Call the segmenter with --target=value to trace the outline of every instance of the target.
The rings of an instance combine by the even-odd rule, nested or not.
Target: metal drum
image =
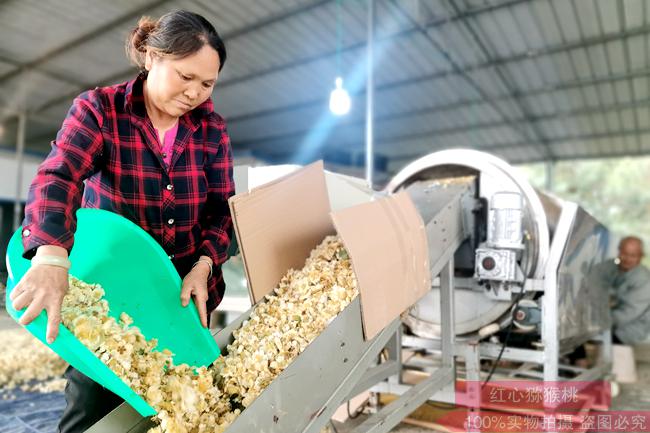
[[[475,203],[484,203],[486,219],[491,202],[496,203],[495,212],[503,212],[511,207],[522,216],[520,222],[523,235],[523,249],[519,254],[519,264],[525,278],[542,278],[549,251],[549,225],[547,221],[547,212],[542,203],[545,197],[535,191],[524,176],[504,161],[492,155],[472,150],[456,149],[432,153],[409,164],[390,181],[384,192],[391,193],[407,189],[426,222],[428,203],[422,200],[420,191],[433,188],[437,184],[451,182],[455,178],[470,178],[474,184]],[[469,274],[468,278],[458,278],[455,287],[455,307],[456,335],[474,334],[489,325],[496,323],[501,326],[508,322],[513,299],[495,299],[489,296],[477,286],[476,278]],[[440,303],[439,290],[435,288],[410,310],[405,322],[417,335],[436,338],[440,332]],[[486,225],[486,220],[471,215],[464,220],[477,225]],[[488,236],[487,227],[469,227],[476,233],[481,232]],[[502,204],[505,196],[516,205],[512,206]],[[516,203],[511,192],[520,195],[522,203]],[[460,261],[457,260],[457,275],[461,274]],[[476,211],[469,208],[463,211],[468,214]],[[466,263],[471,255],[465,254]],[[507,228],[499,227],[501,233]]]

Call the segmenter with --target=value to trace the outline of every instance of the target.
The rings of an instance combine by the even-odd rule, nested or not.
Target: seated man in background
[[[619,253],[617,257],[606,261],[596,266],[594,270],[594,277],[609,289],[612,323],[612,340],[613,344],[635,345],[645,340],[650,334],[650,270],[640,263],[644,255],[643,243],[639,237],[629,236],[622,239],[619,244]],[[591,365],[587,358],[587,353],[584,345],[580,345],[566,357],[570,363],[582,368],[587,368]]]
[[[650,270],[640,263],[644,255],[642,240],[637,237],[629,236],[622,239],[619,244],[619,253],[616,259],[609,260],[601,265],[600,274],[609,288],[612,308],[611,312],[612,318],[612,336],[613,342],[619,344],[634,345],[646,340],[650,333]]]

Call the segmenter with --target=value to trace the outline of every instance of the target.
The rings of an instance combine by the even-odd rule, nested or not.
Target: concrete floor
[[[3,396],[7,395],[6,390],[0,389],[0,433],[52,433],[56,431],[56,425],[65,405],[63,393],[38,394],[16,391],[12,392],[16,398],[12,400],[2,400]],[[638,382],[634,384],[622,384],[620,393],[612,402],[611,410],[650,410],[650,363],[645,359],[637,363]],[[338,433],[348,433],[366,418],[362,415],[343,424],[336,424]],[[400,423],[392,432],[405,433],[422,433],[431,432],[432,430]],[[0,312],[0,330],[13,328],[17,326],[2,308]]]

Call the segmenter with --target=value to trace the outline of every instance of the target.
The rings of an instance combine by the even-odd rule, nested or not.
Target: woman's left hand
[[[206,265],[200,264],[194,267],[185,277],[183,280],[181,294],[181,303],[184,308],[189,304],[190,298],[193,298],[198,311],[201,323],[207,329],[207,308],[206,304],[208,299],[207,281],[210,274],[210,268]]]

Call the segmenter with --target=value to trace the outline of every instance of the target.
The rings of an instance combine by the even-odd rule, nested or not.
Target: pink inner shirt
[[[173,127],[167,131],[164,136],[164,142],[161,150],[164,162],[167,167],[170,165],[173,152],[173,149],[178,129],[178,121]]]

